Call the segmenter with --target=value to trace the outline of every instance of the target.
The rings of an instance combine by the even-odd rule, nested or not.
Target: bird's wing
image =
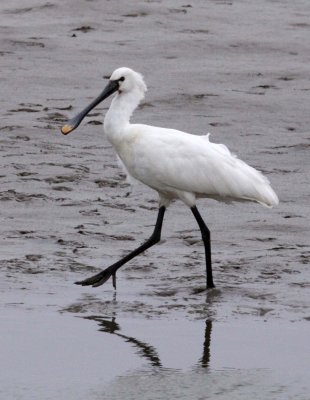
[[[269,182],[262,174],[233,155],[225,145],[212,143],[209,140],[209,135],[199,136],[188,134],[184,132],[169,129],[153,127],[145,125],[131,125],[131,137],[135,138],[131,143],[132,160],[131,165],[126,165],[130,173],[137,179],[157,190],[183,191],[216,198],[248,199],[267,204],[271,203],[270,190],[274,193],[270,187]]]

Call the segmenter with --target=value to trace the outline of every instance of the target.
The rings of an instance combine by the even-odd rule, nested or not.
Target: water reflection
[[[162,365],[156,349],[152,346],[131,336],[128,336],[124,334],[120,333],[121,329],[118,323],[116,322],[114,317],[110,320],[106,319],[96,316],[85,317],[85,319],[96,321],[100,327],[99,331],[112,334],[122,338],[127,342],[132,344],[138,349],[138,353],[144,358],[146,358],[150,362],[152,366],[159,367],[163,366]]]
[[[98,316],[88,316],[84,319],[95,321],[99,324],[99,331],[110,334],[115,335],[125,340],[125,342],[132,344],[138,351],[138,353],[141,357],[145,359],[154,367],[163,367],[162,363],[159,356],[158,352],[155,347],[132,336],[121,333],[121,327],[116,321],[116,317],[109,319]],[[197,365],[204,368],[208,368],[210,363],[210,347],[211,343],[212,321],[207,319],[205,322],[204,339],[202,352],[202,356],[198,361]]]
[[[206,320],[205,333],[204,337],[205,337],[204,343],[203,346],[203,354],[199,362],[200,365],[205,368],[209,367],[210,359],[210,353],[211,337],[212,325],[212,321],[210,320]]]

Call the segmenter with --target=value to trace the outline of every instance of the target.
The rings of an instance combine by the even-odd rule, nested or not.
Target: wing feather
[[[209,142],[209,135],[198,136],[175,130],[142,125],[131,125],[131,131],[128,137],[128,144],[131,154],[130,162],[126,162],[126,158],[119,154],[131,175],[137,179],[159,191],[174,192],[190,192],[196,195],[221,199],[248,200],[253,200],[269,206],[277,204],[278,200],[276,195],[271,188],[268,179],[259,172],[232,154],[225,145]]]

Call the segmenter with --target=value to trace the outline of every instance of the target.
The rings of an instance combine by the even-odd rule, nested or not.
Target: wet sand
[[[261,393],[270,399],[306,399],[310,390],[305,357],[309,334],[309,124],[309,61],[310,8],[307,1],[198,1],[190,3],[175,1],[138,1],[130,4],[105,1],[14,1],[0,6],[1,109],[1,255],[1,363],[0,392],[3,398],[29,399],[166,398],[201,398],[205,392],[214,399],[260,398]],[[198,206],[212,232],[215,290],[205,291],[204,254],[199,232],[188,208],[175,202],[167,211],[161,243],[119,270],[117,294],[109,283],[97,289],[76,287],[73,283],[107,266],[134,248],[150,235],[156,216],[157,194],[139,185],[130,188],[102,131],[103,114],[109,105],[109,100],[96,109],[77,131],[64,138],[58,128],[100,92],[105,84],[104,79],[118,66],[128,66],[144,74],[149,90],[145,100],[133,117],[133,121],[174,128],[198,134],[211,133],[211,141],[225,144],[242,159],[267,174],[280,198],[281,204],[272,211],[255,204],[228,205],[206,200],[199,201]]]

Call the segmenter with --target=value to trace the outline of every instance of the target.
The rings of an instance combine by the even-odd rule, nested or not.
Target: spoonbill
[[[112,74],[108,83],[100,95],[84,109],[61,128],[61,132],[66,135],[76,129],[87,114],[97,105],[112,94],[116,93],[104,120],[104,131],[115,150],[128,175],[133,177],[159,193],[159,209],[153,233],[143,244],[118,261],[97,274],[75,283],[84,286],[91,285],[95,287],[102,285],[111,277],[116,290],[116,273],[120,267],[144,251],[160,241],[162,226],[166,209],[172,200],[179,199],[189,207],[199,226],[205,250],[206,274],[207,289],[214,287],[212,271],[210,232],[199,212],[196,205],[196,198],[204,197],[226,202],[237,201],[248,201],[257,202],[265,206],[270,207],[277,205],[279,201],[267,178],[263,174],[239,159],[224,145],[210,142],[209,134],[201,136],[195,135],[172,129],[158,127],[141,124],[130,124],[130,117],[145,95],[147,88],[142,75],[129,68],[123,67],[115,70]]]

